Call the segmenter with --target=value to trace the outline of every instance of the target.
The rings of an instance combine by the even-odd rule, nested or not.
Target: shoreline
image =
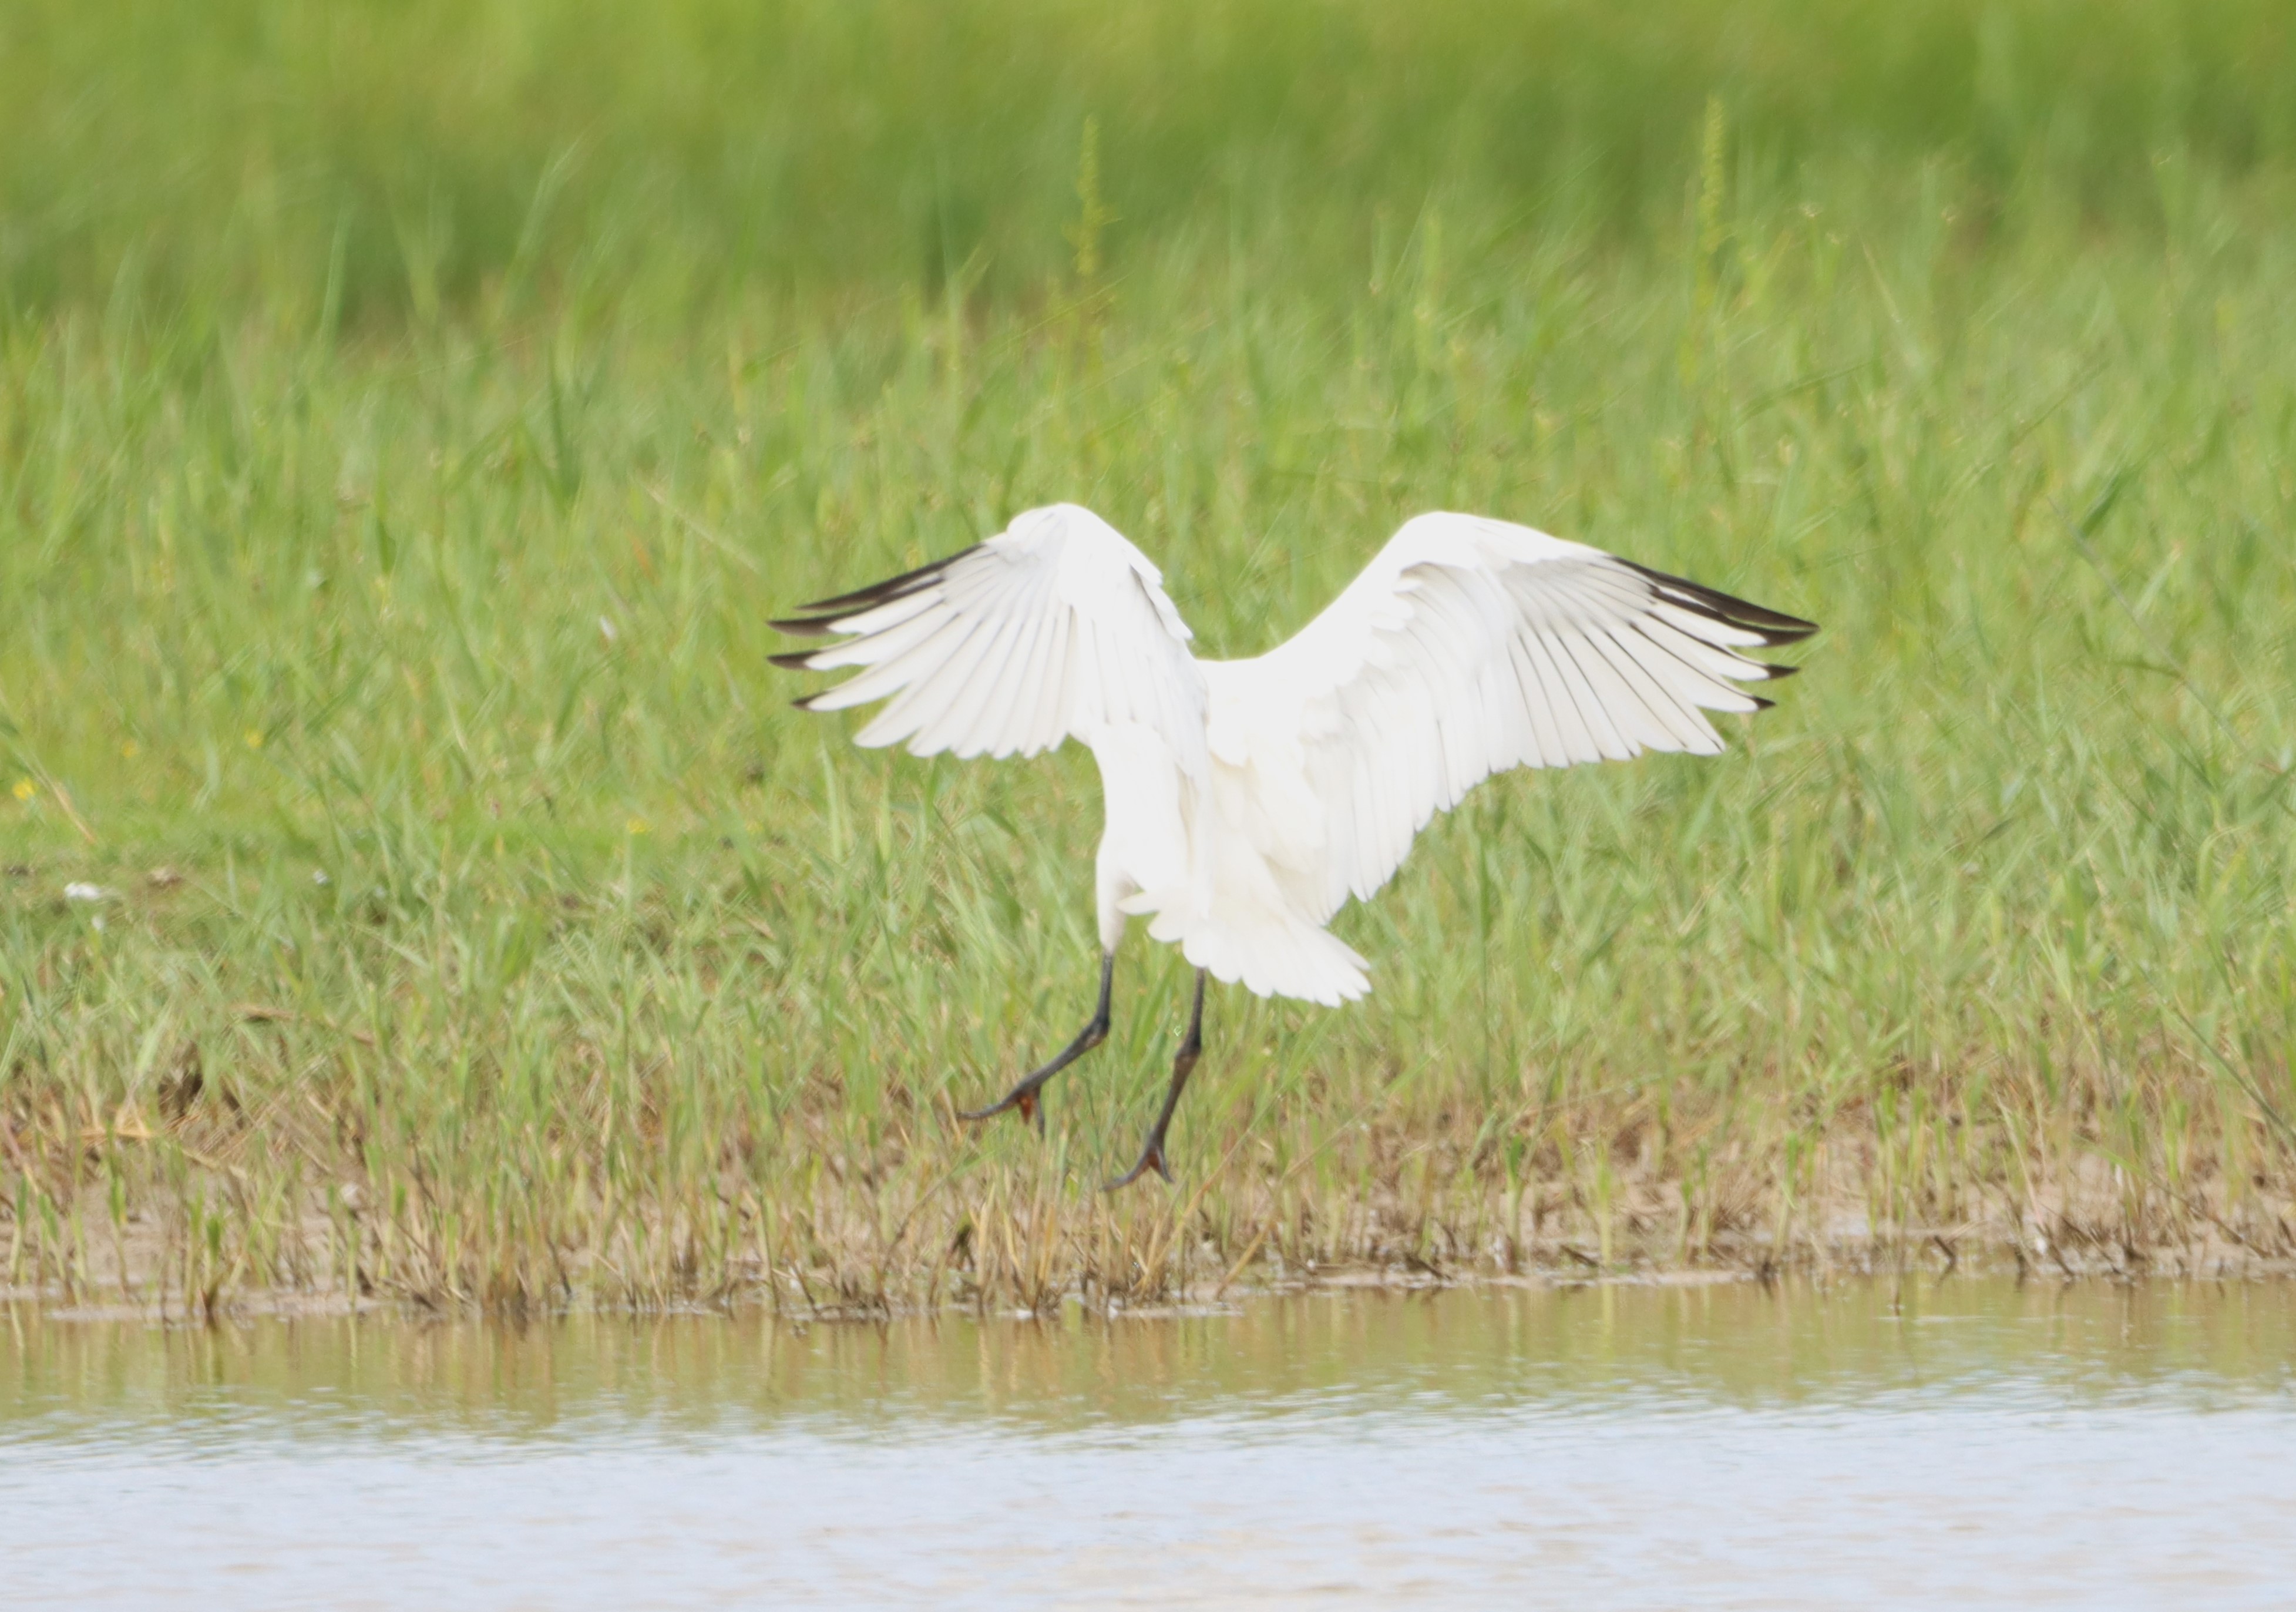
[[[1995,1227],[1965,1224],[1909,1228],[1901,1236],[1801,1238],[1780,1255],[1757,1238],[1717,1243],[1710,1257],[1692,1262],[1593,1262],[1567,1238],[1530,1251],[1513,1270],[1486,1262],[1445,1266],[1414,1258],[1271,1271],[1263,1267],[1218,1279],[1182,1279],[1158,1295],[1136,1297],[1072,1283],[1021,1304],[984,1285],[929,1303],[889,1293],[884,1299],[806,1301],[807,1284],[785,1271],[718,1293],[644,1302],[592,1290],[550,1302],[442,1301],[411,1292],[354,1294],[340,1287],[240,1287],[187,1300],[179,1287],[154,1293],[150,1271],[129,1278],[130,1296],[0,1280],[0,1311],[39,1325],[144,1325],[199,1329],[261,1321],[371,1319],[395,1324],[525,1326],[586,1316],[651,1320],[766,1319],[788,1326],[884,1324],[955,1318],[1027,1321],[1078,1317],[1111,1321],[1229,1313],[1265,1302],[1357,1291],[1406,1295],[1450,1291],[1564,1291],[1610,1287],[1816,1287],[1905,1279],[2082,1283],[2278,1282],[2296,1279],[2296,1254],[2261,1254],[2223,1238],[2139,1251],[2054,1245],[2038,1255]]]
[[[1967,1103],[1953,1126],[1890,1129],[1857,1109],[1816,1124],[1741,1093],[1655,1112],[1640,1094],[1560,1104],[1510,1123],[1474,1106],[1393,1098],[1334,1120],[1313,1090],[1269,1102],[1239,1082],[1199,1118],[1179,1183],[1102,1192],[1095,1140],[1123,1126],[1088,1114],[1046,1136],[964,1128],[926,1104],[871,1139],[855,1135],[832,1090],[785,1112],[769,1134],[744,1122],[690,1133],[567,1130],[464,1158],[415,1136],[387,1155],[353,1147],[353,1122],[283,1090],[261,1106],[205,1106],[158,1126],[1,1126],[0,1300],[194,1320],[238,1312],[482,1314],[514,1320],[577,1311],[760,1310],[796,1320],[1147,1306],[1347,1282],[1401,1288],[1511,1280],[1755,1279],[1987,1270],[2046,1279],[2242,1278],[2296,1273],[2296,1172],[2242,1134],[2184,1130],[2176,1147],[2141,1156],[2079,1129],[2045,1134],[2031,1106]]]

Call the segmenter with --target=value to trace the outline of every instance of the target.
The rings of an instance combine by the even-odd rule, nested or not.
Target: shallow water
[[[1636,1287],[1311,1295],[1190,1317],[778,1328],[759,1320],[580,1319],[522,1329],[353,1320],[258,1321],[210,1332],[9,1317],[0,1328],[0,1601],[9,1606],[567,1607],[1314,1601],[1593,1607],[2132,1606],[2284,1607],[2296,1602],[2296,1287],[2026,1285],[1959,1279],[1923,1286]]]

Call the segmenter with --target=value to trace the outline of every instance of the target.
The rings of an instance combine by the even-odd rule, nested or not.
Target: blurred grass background
[[[1352,295],[1381,228],[1407,227],[1431,196],[1452,195],[1474,243],[1568,228],[1644,243],[1679,218],[1702,106],[1718,94],[1732,111],[1740,173],[1792,187],[1814,166],[1890,190],[1942,161],[1989,216],[2039,192],[2110,225],[2159,227],[2164,205],[2154,160],[2177,156],[2224,179],[2283,172],[2296,147],[2295,21],[2273,0],[1937,0],[1882,10],[1838,0],[1759,0],[1622,7],[1575,0],[1389,8],[1353,0],[1250,0],[1111,9],[1068,0],[1006,0],[984,7],[718,0],[290,4],[228,0],[209,6],[23,0],[0,26],[0,273],[19,308],[97,306],[125,293],[228,317],[305,308],[329,285],[341,317],[381,327],[537,293],[559,301],[585,287],[684,333],[718,325],[728,295],[763,289],[810,295],[933,288],[979,252],[986,297],[1027,297],[1064,267],[1080,121],[1101,121],[1117,264],[1136,268],[1182,238],[1256,250],[1251,283],[1325,297]]]
[[[819,1306],[946,1294],[1154,1293],[1255,1268],[1773,1260],[1930,1236],[2107,1263],[2291,1253],[2292,811],[2296,351],[2281,336],[2296,261],[2296,14],[2244,0],[1849,4],[73,4],[29,0],[0,15],[0,1213],[20,1288],[198,1295],[278,1285],[498,1302],[756,1294]],[[1727,755],[1503,779],[1431,832],[1394,886],[1339,925],[1376,968],[1371,1001],[1335,1014],[1218,995],[1207,1065],[1177,1128],[1181,1189],[1095,1196],[1153,1107],[1185,974],[1162,949],[1128,949],[1111,1045],[1054,1088],[1050,1139],[948,1119],[1070,1034],[1088,1006],[1096,779],[1081,754],[999,768],[865,754],[788,708],[767,617],[964,544],[1051,498],[1090,502],[1154,555],[1209,653],[1252,654],[1303,623],[1414,510],[1468,506],[1584,539],[1824,622],[1803,677]]]

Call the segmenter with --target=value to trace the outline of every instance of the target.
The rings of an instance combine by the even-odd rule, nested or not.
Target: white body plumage
[[[1765,703],[1736,685],[1788,674],[1737,652],[1806,637],[1813,625],[1521,526],[1471,515],[1430,513],[1407,522],[1336,601],[1292,640],[1254,660],[1200,662],[1154,564],[1091,511],[1063,504],[1022,514],[998,537],[917,572],[822,604],[783,629],[847,641],[776,661],[808,670],[863,669],[848,681],[800,703],[817,711],[890,700],[857,741],[962,756],[1035,754],[1074,736],[1092,748],[1103,777],[1106,818],[1095,878],[1101,940],[1112,954],[1131,915],[1212,975],[1259,992],[1334,1005],[1366,992],[1365,961],[1324,927],[1349,897],[1369,898],[1401,865],[1418,830],[1488,775],[1518,766],[1562,766],[1659,750],[1712,753],[1723,747],[1704,711],[1753,711]]]

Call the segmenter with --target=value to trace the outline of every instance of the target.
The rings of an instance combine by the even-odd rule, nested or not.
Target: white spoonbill
[[[1665,750],[1711,755],[1724,747],[1703,711],[1751,711],[1769,704],[1735,686],[1791,674],[1737,652],[1807,637],[1814,624],[1521,525],[1455,513],[1411,518],[1331,605],[1291,640],[1256,659],[1200,662],[1155,564],[1092,511],[1060,504],[1020,514],[1002,534],[916,571],[811,605],[779,630],[845,641],[774,661],[816,672],[860,667],[859,675],[797,703],[818,712],[890,699],[856,737],[867,747],[906,742],[914,755],[1035,755],[1075,736],[1091,748],[1102,774],[1105,821],[1095,864],[1101,974],[1094,1017],[1068,1047],[971,1120],[1013,1109],[1037,1123],[1044,1082],[1106,1038],[1115,954],[1130,916],[1148,916],[1151,938],[1177,944],[1196,970],[1193,1005],[1162,1108],[1122,1187],[1152,1167],[1168,1180],[1165,1131],[1201,1050],[1205,975],[1267,995],[1336,1005],[1367,992],[1366,961],[1324,927],[1349,898],[1368,899],[1396,872],[1420,828],[1488,775],[1520,766],[1556,767]]]

